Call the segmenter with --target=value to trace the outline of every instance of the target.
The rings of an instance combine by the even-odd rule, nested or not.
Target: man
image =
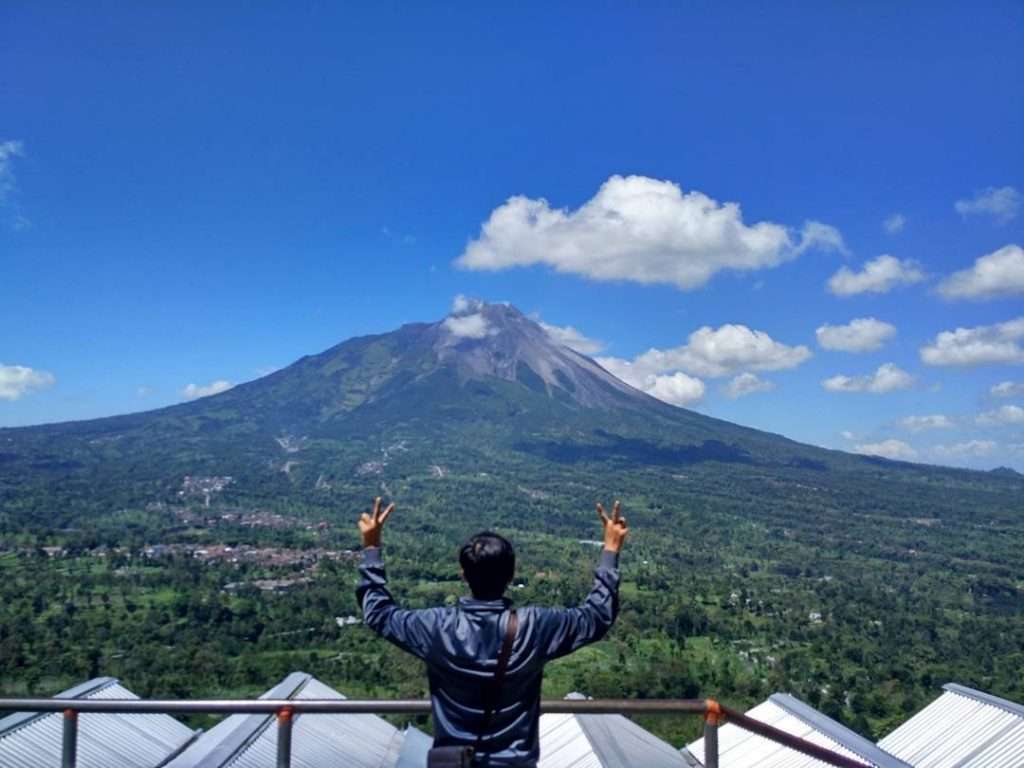
[[[459,558],[463,577],[470,587],[472,598],[461,598],[455,607],[408,610],[399,609],[387,589],[381,549],[382,527],[394,510],[394,503],[381,510],[381,498],[375,500],[372,513],[363,513],[358,523],[364,547],[357,596],[363,608],[365,623],[383,637],[426,662],[431,695],[436,747],[476,746],[474,765],[535,768],[539,755],[538,723],[542,674],[545,663],[604,637],[618,615],[619,553],[629,530],[616,500],[610,517],[599,503],[596,510],[603,526],[604,546],[591,591],[579,608],[556,609],[527,606],[514,611],[504,593],[514,574],[515,555],[510,542],[488,531],[472,537],[461,550]],[[492,685],[506,635],[513,635],[503,682],[497,691]],[[486,703],[493,694],[493,707]]]

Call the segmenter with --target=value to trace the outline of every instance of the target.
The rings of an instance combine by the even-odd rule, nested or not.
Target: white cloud
[[[452,315],[462,315],[478,311],[483,305],[483,301],[479,299],[466,296],[462,294],[457,294],[453,299],[451,311]]]
[[[705,389],[703,382],[694,376],[722,377],[746,370],[777,370],[795,367],[811,356],[810,350],[803,346],[791,347],[774,340],[766,333],[750,329],[742,325],[724,325],[717,329],[705,326],[690,334],[687,345],[665,350],[651,349],[631,360],[612,357],[597,358],[597,362],[615,376],[637,388],[676,404],[684,396],[690,403],[703,396]],[[761,381],[762,389],[772,385]],[[670,400],[662,394],[670,394],[676,399]]]
[[[680,371],[670,375],[648,376],[643,385],[639,388],[656,398],[673,405],[684,406],[700,401],[705,393],[705,384],[699,379],[690,377]]]
[[[931,365],[968,366],[984,364],[1024,364],[1024,347],[1020,344],[1024,336],[1024,316],[999,324],[967,328],[958,328],[953,331],[945,331],[938,334],[932,344],[921,347],[920,354],[922,362]]]
[[[909,416],[902,419],[900,423],[904,428],[914,432],[918,432],[931,429],[940,429],[953,428],[955,425],[952,419],[947,416],[939,414],[934,415],[914,416]]]
[[[863,376],[851,377],[843,375],[838,375],[822,381],[822,385],[826,390],[834,392],[866,392],[880,394],[911,387],[915,378],[892,363],[882,364],[873,374]]]
[[[884,219],[883,226],[888,233],[893,234],[900,232],[904,229],[906,223],[906,219],[901,213],[895,213]]]
[[[53,386],[57,380],[50,372],[35,370],[29,367],[17,365],[4,365],[0,362],[0,400],[14,401],[29,393]]]
[[[860,454],[877,456],[897,460],[910,460],[917,457],[917,451],[903,441],[892,439],[888,439],[880,442],[854,445],[853,451]]]
[[[1010,244],[977,259],[971,268],[956,272],[939,284],[938,290],[946,299],[985,299],[1024,294],[1024,249],[1017,245]]]
[[[916,283],[924,280],[925,276],[918,265],[910,260],[900,260],[890,255],[883,255],[865,263],[861,272],[855,272],[845,266],[841,267],[827,282],[828,289],[835,295],[846,296],[869,292],[874,293],[885,293],[897,286]]]
[[[850,441],[858,439],[854,433],[848,430],[845,430],[840,433],[841,437],[845,440]]]
[[[407,246],[415,245],[417,241],[416,237],[410,234],[405,234],[393,231],[387,226],[380,227],[380,233],[389,240],[395,243]]]
[[[149,396],[154,393],[154,389],[147,385],[142,385],[137,388],[136,393],[139,398],[144,398]]]
[[[774,382],[761,379],[755,374],[749,372],[745,372],[738,375],[731,380],[726,387],[725,391],[728,397],[735,399],[759,392],[769,391],[775,388]]]
[[[218,394],[226,391],[232,388],[232,383],[226,380],[220,379],[212,382],[206,385],[198,385],[191,383],[180,390],[179,394],[186,400],[194,400],[200,398]]]
[[[584,355],[591,355],[596,354],[603,350],[605,346],[603,342],[588,337],[572,326],[556,326],[538,320],[538,323],[551,339],[558,344],[568,347]]]
[[[1016,405],[1005,405],[996,409],[982,413],[978,416],[976,420],[979,425],[986,426],[1019,425],[1024,424],[1024,408]]]
[[[800,234],[800,241],[795,250],[797,255],[814,248],[827,252],[833,251],[841,253],[847,253],[847,249],[842,236],[837,228],[817,221],[809,220],[804,222]]]
[[[971,215],[989,215],[1001,223],[1005,223],[1015,218],[1020,208],[1021,196],[1019,192],[1011,186],[1005,186],[1000,188],[990,187],[975,194],[974,198],[957,200],[954,206],[955,210],[964,217]]]
[[[490,335],[491,331],[490,325],[484,316],[480,312],[472,314],[459,316],[451,316],[445,319],[442,324],[451,335],[459,338],[480,339]]]
[[[455,264],[463,268],[489,271],[543,264],[562,272],[581,275],[597,280],[628,280],[645,284],[668,283],[684,290],[696,289],[721,270],[746,271],[774,267],[810,249],[843,250],[842,236],[835,228],[816,222],[806,222],[798,236],[782,225],[767,222],[745,225],[739,204],[719,202],[698,191],[684,193],[676,183],[640,176],[611,176],[592,198],[576,210],[552,208],[547,200],[514,196],[492,211],[478,238],[470,242]]]
[[[1010,397],[1024,396],[1024,382],[1003,381],[991,387],[990,394],[994,396],[1003,398]]]
[[[679,371],[672,373],[660,373],[651,372],[628,361],[617,358],[606,357],[597,359],[600,364],[613,375],[630,385],[652,396],[674,405],[687,405],[701,400],[705,394],[706,387],[703,381]]]
[[[937,445],[932,448],[932,452],[937,456],[945,458],[978,457],[989,455],[994,451],[997,445],[994,441],[988,440],[974,440],[948,445]]]
[[[680,371],[666,374],[651,373],[629,361],[611,357],[605,357],[596,359],[609,373],[630,385],[650,395],[675,405],[684,405],[696,402],[703,398],[706,390],[704,382],[698,378],[689,376]]]
[[[631,362],[620,358],[610,357],[598,357],[595,361],[615,377],[637,388],[642,389],[649,376],[654,377],[655,373],[645,370]]]
[[[13,170],[14,158],[24,156],[24,146],[21,141],[8,140],[0,142],[0,204],[4,204],[16,188],[16,180]]]
[[[878,350],[889,339],[896,334],[895,326],[871,317],[857,318],[845,325],[822,325],[816,330],[817,344],[826,349],[853,352],[864,352]]]
[[[744,370],[778,370],[796,367],[812,355],[806,346],[789,346],[774,340],[765,332],[751,329],[744,325],[726,324],[717,329],[705,326],[690,334],[687,345],[665,350],[653,348],[629,361],[600,357],[599,362],[607,368],[609,360],[635,368],[643,376],[679,370],[698,376],[718,377],[731,375]]]

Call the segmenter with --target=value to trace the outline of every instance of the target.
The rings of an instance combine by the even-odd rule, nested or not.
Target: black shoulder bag
[[[475,754],[480,748],[483,739],[490,724],[505,674],[518,626],[518,616],[513,608],[510,613],[503,642],[500,650],[495,673],[490,685],[485,689],[485,708],[474,746],[461,745],[432,748],[428,753],[427,768],[471,768]]]

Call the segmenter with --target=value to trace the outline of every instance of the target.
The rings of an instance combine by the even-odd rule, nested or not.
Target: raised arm
[[[590,593],[579,607],[559,610],[548,609],[540,612],[543,652],[547,660],[566,655],[585,645],[601,639],[614,623],[619,608],[618,595],[619,581],[618,558],[628,532],[626,520],[621,514],[620,503],[616,500],[611,517],[607,514],[601,504],[597,504],[597,511],[603,527],[603,549]]]
[[[358,523],[363,545],[363,558],[359,567],[360,579],[355,593],[363,611],[365,624],[386,639],[403,649],[421,658],[427,656],[438,621],[435,610],[406,610],[398,608],[392,596],[386,587],[387,581],[381,549],[383,525],[395,509],[393,503],[381,512],[381,500],[378,496],[374,503],[372,513],[363,513]]]

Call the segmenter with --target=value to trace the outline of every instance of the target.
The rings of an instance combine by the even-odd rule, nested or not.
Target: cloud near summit
[[[807,346],[789,346],[775,340],[767,333],[738,324],[727,324],[715,329],[705,326],[690,334],[687,344],[664,350],[653,348],[633,359],[628,365],[645,373],[662,373],[673,370],[680,370],[697,376],[720,377],[744,371],[763,371],[789,369],[798,366],[812,355]],[[599,362],[607,368],[607,363],[614,365],[615,358],[600,358]]]
[[[705,384],[697,376],[716,378],[751,370],[764,371],[796,368],[812,355],[806,346],[789,346],[773,339],[765,332],[751,329],[744,325],[726,324],[716,329],[706,326],[691,333],[685,345],[668,349],[651,349],[629,360],[613,357],[601,357],[596,360],[608,371],[622,380],[658,398],[677,405],[698,401],[705,395]],[[747,373],[735,385],[737,396],[767,389],[773,385]]]
[[[738,203],[721,203],[698,191],[684,192],[678,184],[646,177],[614,175],[603,183],[595,195],[576,210],[553,208],[546,199],[514,196],[492,211],[478,238],[470,242],[455,264],[461,268],[492,271],[543,264],[560,271],[600,280],[627,280],[645,284],[672,284],[684,291],[706,284],[717,272],[725,270],[748,271],[776,266],[812,248],[845,251],[842,235],[834,227],[814,221],[806,221],[798,235],[783,225],[765,221],[746,225]]]
[[[570,348],[582,354],[591,355],[601,352],[605,346],[603,342],[588,337],[572,325],[560,326],[549,324],[537,319],[538,324],[552,340],[559,344]]]
[[[465,315],[451,316],[443,321],[442,325],[451,335],[457,338],[482,339],[490,335],[492,330],[486,318],[479,313]]]

